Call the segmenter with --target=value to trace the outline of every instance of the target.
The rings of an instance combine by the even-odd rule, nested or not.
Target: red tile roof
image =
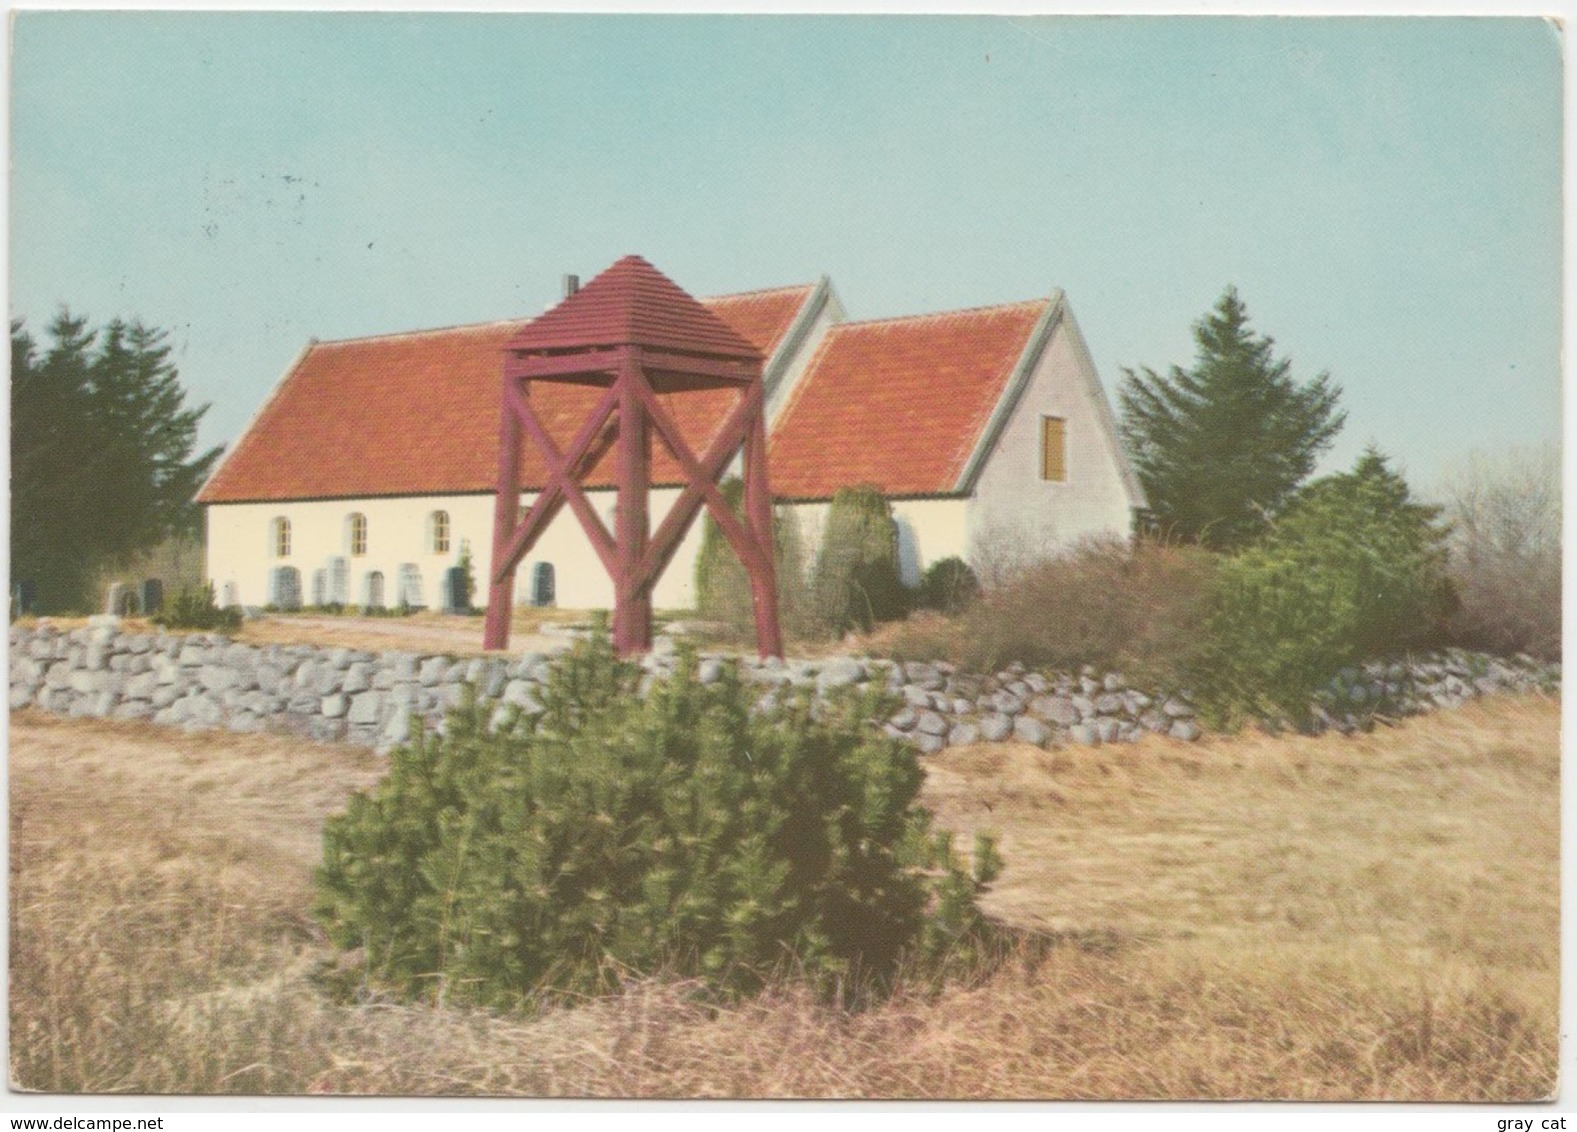
[[[871,483],[887,495],[920,495],[952,492],[1050,301],[1045,299],[1009,305],[890,320],[832,326],[774,424],[769,451],[771,486],[776,496],[806,499],[828,498],[840,487]]]
[[[501,370],[505,345],[527,328],[528,319],[311,344],[199,494],[203,503],[492,491],[496,485]],[[813,288],[809,286],[704,300],[762,353],[770,356]],[[533,400],[554,436],[565,446],[600,391],[546,382],[533,388]],[[665,400],[691,447],[699,452],[736,396],[730,391],[708,391]],[[529,490],[542,484],[546,472],[531,443],[523,444],[521,484]],[[679,473],[661,442],[655,442],[652,474],[654,483],[679,482]],[[597,485],[612,483],[608,474],[590,480]]]
[[[198,496],[201,503],[489,492],[496,488],[500,386],[503,352],[533,321],[513,321],[314,344],[307,349]],[[831,328],[773,426],[769,455],[772,492],[786,498],[828,498],[840,487],[869,482],[893,496],[952,492],[1049,300],[867,323],[847,323]],[[701,300],[739,335],[770,358],[815,289],[802,286]],[[539,382],[531,397],[551,433],[565,446],[602,390]],[[664,397],[693,450],[702,450],[736,395],[728,389]],[[522,444],[521,486],[539,488],[546,473],[532,444]],[[654,441],[652,479],[655,485],[682,481],[663,444]],[[587,480],[592,487],[612,485],[610,456]]]
[[[555,349],[626,345],[638,345],[721,357],[753,359],[759,354],[756,346],[638,255],[621,258],[567,298],[527,324],[507,345],[510,350]]]

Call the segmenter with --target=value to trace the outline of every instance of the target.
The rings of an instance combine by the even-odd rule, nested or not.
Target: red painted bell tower
[[[614,643],[621,656],[642,652],[651,646],[651,592],[703,504],[707,507],[750,577],[758,648],[762,656],[782,654],[776,603],[761,354],[728,325],[640,257],[628,255],[524,328],[505,348],[498,484],[484,647],[507,648],[516,568],[561,509],[568,504],[615,585]],[[564,448],[554,439],[533,402],[532,388],[539,383],[565,383],[603,390]],[[664,398],[733,391],[700,456],[691,449]],[[648,515],[654,433],[670,453],[683,489],[653,534]],[[618,503],[611,535],[585,494],[586,479],[611,450]],[[519,518],[522,434],[537,447],[548,474],[530,510]],[[745,522],[729,508],[718,486],[726,468],[743,447]]]

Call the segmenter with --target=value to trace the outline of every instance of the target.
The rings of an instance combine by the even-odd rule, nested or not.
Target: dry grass
[[[1487,701],[1354,740],[1241,737],[1188,747],[1157,740],[1134,748],[1052,753],[1005,746],[952,751],[929,762],[928,801],[950,828],[999,830],[1009,866],[988,904],[1005,921],[1051,930],[1061,942],[936,996],[914,987],[883,1007],[852,1015],[818,1004],[789,982],[759,1000],[719,1009],[677,984],[646,983],[613,998],[528,1019],[387,1003],[337,1004],[316,990],[309,973],[329,952],[307,912],[320,823],[352,787],[372,781],[380,764],[359,752],[258,737],[177,736],[146,727],[12,715],[11,1064],[15,1086],[52,1091],[708,1096],[1388,1099],[1509,1101],[1546,1096],[1554,1089],[1558,1050],[1558,705],[1547,700]]]

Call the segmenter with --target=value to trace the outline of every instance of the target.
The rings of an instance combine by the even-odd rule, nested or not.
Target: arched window
[[[291,555],[291,524],[287,517],[277,517],[273,520],[271,541],[275,557],[286,558]]]
[[[437,554],[444,554],[450,551],[450,518],[446,510],[438,510],[431,513],[429,521],[431,552]]]
[[[350,514],[347,521],[349,544],[349,551],[352,556],[364,556],[367,552],[368,528],[366,516],[359,512]]]

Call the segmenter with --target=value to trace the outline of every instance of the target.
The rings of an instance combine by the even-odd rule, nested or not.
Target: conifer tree
[[[1216,305],[1193,329],[1199,353],[1190,371],[1174,365],[1165,377],[1150,369],[1126,370],[1120,396],[1123,412],[1123,435],[1153,510],[1166,534],[1220,549],[1237,549],[1253,541],[1314,469],[1315,463],[1345,422],[1345,414],[1336,410],[1341,390],[1323,372],[1305,384],[1292,379],[1290,360],[1273,356],[1274,341],[1250,330],[1248,313],[1235,288],[1228,287]]]
[[[199,518],[192,498],[218,456],[219,448],[194,456],[197,426],[207,406],[188,408],[164,332],[136,322],[113,321],[101,330],[89,330],[87,319],[63,311],[49,324],[50,345],[41,353],[21,321],[12,322],[12,450],[11,571],[13,579],[33,581],[42,611],[93,605],[86,587],[96,570],[156,545],[170,535],[195,531]]]

